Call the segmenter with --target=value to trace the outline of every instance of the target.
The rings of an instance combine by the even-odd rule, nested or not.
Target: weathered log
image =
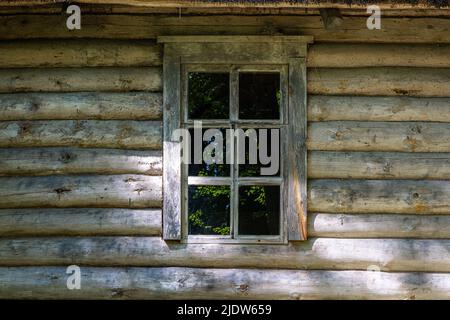
[[[314,237],[358,238],[427,238],[431,239],[436,238],[450,238],[450,215],[411,215],[389,214],[347,214],[313,213],[308,216],[308,234]]]
[[[340,29],[332,32],[324,29],[320,16],[282,16],[278,15],[272,16],[211,15],[191,16],[183,16],[181,20],[178,14],[167,17],[162,17],[155,15],[83,14],[83,27],[75,32],[65,28],[66,16],[58,14],[48,15],[43,20],[41,15],[7,15],[0,17],[1,39],[66,38],[139,39],[146,39],[155,38],[159,35],[179,35],[208,34],[228,35],[257,34],[265,34],[269,31],[277,32],[281,31],[285,34],[300,34],[314,36],[315,42],[364,42],[387,43],[397,42],[404,43],[450,43],[450,36],[448,32],[450,21],[444,17],[429,18],[425,17],[411,18],[383,17],[383,30],[368,30],[366,24],[367,16],[350,16],[345,18]]]
[[[337,152],[313,151],[309,153],[308,162],[308,177],[314,179],[403,179],[425,179],[450,180],[450,153],[411,153],[371,152]]]
[[[307,62],[307,67],[336,68],[369,67],[380,67],[384,66],[397,67],[425,67],[450,68],[450,62],[448,58],[450,55],[450,46],[446,45],[418,44],[411,45],[401,44],[327,44],[318,43],[309,47]]]
[[[75,120],[98,119],[106,120],[113,119],[142,120],[162,119],[162,95],[159,93],[17,93],[15,94],[0,94],[0,120]]]
[[[0,209],[0,237],[23,236],[52,236],[59,235],[82,236],[102,236],[124,235],[128,236],[157,235],[161,234],[161,230],[162,222],[160,209],[149,209],[145,210],[90,208],[72,209]]]
[[[94,39],[96,40],[65,40],[59,41],[39,40],[3,42],[0,47],[0,68],[47,67],[83,67],[114,66],[158,66],[162,64],[161,50],[160,46],[149,41],[127,41]]]
[[[332,30],[339,29],[343,22],[343,18],[341,13],[339,9],[335,8],[324,8],[319,10],[324,26],[326,30]]]
[[[446,214],[450,213],[450,203],[449,199],[450,189],[450,181],[384,180],[334,180],[321,179],[317,180],[310,180],[309,186],[308,203],[309,212],[329,212],[352,213],[405,213]]]
[[[160,205],[161,197],[161,181],[160,177],[118,175],[120,176],[61,176],[39,177],[0,177],[0,207],[5,208],[49,206],[53,207],[86,206],[129,207],[128,198],[136,205],[142,206],[147,203]],[[450,205],[448,198],[450,187],[450,181],[377,180],[321,180],[310,180],[309,187],[308,206],[310,212],[389,213],[418,213],[445,214],[450,212]]]
[[[187,8],[208,10],[220,8],[224,8],[231,9],[236,8],[245,9],[243,8],[253,9],[270,8],[275,9],[288,7],[294,9],[300,9],[335,8],[349,9],[350,7],[356,9],[366,9],[365,2],[345,3],[337,3],[333,1],[327,1],[306,3],[300,2],[296,3],[288,0],[281,0],[274,2],[231,2],[227,3],[213,2],[206,2],[200,5],[196,0],[148,0],[144,1],[140,0],[118,0],[114,1],[106,0],[81,0],[77,3],[100,5],[105,3],[110,4],[124,5],[126,13],[128,9],[134,12],[135,5],[142,9],[148,8],[152,9],[183,8]],[[391,9],[415,9],[430,8],[430,3],[425,0],[418,0],[413,3],[385,1],[379,3],[380,8],[388,10]],[[7,7],[32,6],[37,5],[60,4],[66,0],[10,0],[3,4]]]
[[[316,96],[312,95],[308,97],[308,121],[331,121],[340,120],[363,121],[422,121],[445,122],[450,122],[450,98],[423,98],[401,97],[369,97],[347,96]]]
[[[311,238],[306,241],[292,242],[287,245],[259,245],[229,244],[225,245],[209,244],[186,244],[166,242],[159,237],[54,237],[40,238],[0,239],[0,266],[34,266],[61,265],[66,266],[71,264],[95,266],[150,266],[165,267],[169,266],[192,267],[245,268],[312,269],[345,270],[366,270],[371,266],[376,266],[383,271],[403,271],[448,272],[450,268],[450,240],[386,239],[359,239]]]
[[[41,175],[72,174],[135,174],[162,175],[162,152],[150,150],[146,151],[136,150],[98,149],[72,148],[23,148],[19,149],[9,148],[2,148],[0,151],[0,176]]]
[[[302,3],[302,6],[297,8],[290,3],[288,7],[280,7],[279,5],[262,7],[256,6],[230,6],[228,2],[224,7],[214,5],[206,7],[182,7],[182,15],[203,15],[207,14],[212,15],[226,14],[231,15],[263,15],[267,16],[280,15],[318,15],[320,8],[330,7],[330,5],[321,3],[314,7],[314,4]],[[83,13],[88,14],[171,14],[180,14],[179,6],[175,7],[133,6],[128,6],[111,4],[106,7],[102,5],[83,4]],[[382,3],[380,8],[384,8],[382,17],[442,17],[450,15],[450,10],[446,10],[424,6],[419,7],[415,5],[409,9],[393,9],[391,5],[385,8]],[[64,6],[53,2],[48,5],[42,4],[38,6],[0,6],[0,14],[60,14]],[[360,9],[354,6],[355,2],[350,6],[341,5],[332,3],[339,8],[343,16],[362,16],[368,18],[366,7]]]
[[[74,146],[81,147],[114,148],[134,149],[138,148],[161,149],[161,121],[137,121],[115,120],[104,121],[92,120],[81,120],[77,121],[65,120],[44,121],[8,121],[0,122],[0,147],[57,147]]]
[[[319,8],[331,7],[321,2],[316,8],[313,3],[302,3],[302,7],[297,8],[290,2],[288,7],[280,7],[279,5],[262,7],[254,6],[231,6],[227,2],[227,6],[223,7],[216,5],[205,7],[182,7],[182,15],[201,15],[207,14],[212,15],[225,14],[232,15],[263,15],[267,16],[274,15],[319,15]],[[127,6],[110,4],[106,7],[101,5],[83,4],[83,14],[166,14],[180,14],[179,6],[175,7],[133,6]],[[450,16],[450,10],[444,10],[427,6],[418,7],[418,5],[411,9],[392,9],[392,7],[386,7],[383,11],[383,17],[439,17]],[[60,14],[63,9],[62,4],[56,4],[52,2],[50,5],[41,5],[32,7],[28,6],[0,6],[0,14]],[[349,7],[333,3],[334,6],[338,6],[343,16],[368,16],[366,7],[360,9],[356,8],[354,3]],[[383,8],[383,3],[380,7]]]
[[[370,151],[415,152],[450,152],[450,123],[410,122],[400,122],[396,123],[386,122],[366,122],[344,121],[335,121],[333,122],[314,122],[309,124],[307,145],[309,150],[340,151]]]
[[[216,269],[182,268],[103,268],[81,267],[81,290],[67,290],[68,275],[65,267],[15,267],[11,268],[0,268],[0,280],[2,287],[0,299],[208,299],[389,299],[450,299],[450,274],[442,273],[390,273],[370,271],[312,271],[290,270]]]
[[[0,237],[25,236],[142,236],[160,235],[162,225],[161,210],[157,209],[140,210],[134,209],[75,208],[66,209],[52,208],[40,209],[0,209]],[[410,215],[388,214],[343,214],[311,213],[308,218],[308,233],[314,237],[357,238],[426,238],[432,239],[445,238],[450,238],[450,216],[444,215]]]
[[[349,69],[331,68],[313,68],[308,71],[308,93],[322,95],[343,95],[398,96],[449,97],[450,88],[450,68],[401,68],[403,67],[389,68],[353,68]]]
[[[0,208],[55,207],[88,207],[131,208],[161,207],[162,185],[161,177],[155,176],[133,175],[91,175],[87,176],[56,176],[34,177],[0,177]]]
[[[0,69],[0,93],[37,91],[38,92],[52,91],[57,92],[92,91],[115,91],[119,92],[124,91],[161,91],[161,68],[157,67],[148,67],[142,68],[131,67],[127,68],[63,68],[41,69]]]

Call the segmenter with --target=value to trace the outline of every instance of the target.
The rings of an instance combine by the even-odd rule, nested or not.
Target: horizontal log
[[[346,151],[381,151],[404,152],[450,152],[450,123],[410,122],[400,122],[396,123],[386,122],[366,122],[344,121],[335,121],[333,122],[314,122],[309,124],[307,145],[309,150]]]
[[[106,121],[90,120],[81,120],[77,121],[67,120],[54,120],[52,121],[8,121],[0,122],[0,147],[61,147],[70,146],[104,148],[119,148],[132,149],[140,148],[161,149],[161,121],[137,121],[115,120]]]
[[[343,95],[396,96],[448,97],[450,94],[450,68],[405,68],[401,67],[391,68],[353,68],[349,69],[331,68],[318,68],[309,69],[308,74],[308,93],[320,95]]]
[[[55,176],[33,177],[0,177],[0,208],[65,207],[85,207],[136,208],[161,207],[162,185],[161,177],[155,176],[133,175],[90,175],[88,176]]]
[[[423,238],[425,239],[450,238],[450,215],[410,215],[388,214],[344,214],[322,213],[313,213],[308,216],[308,235],[313,237],[346,238]]]
[[[245,1],[229,3],[225,2],[221,3],[206,2],[199,5],[198,1],[194,0],[117,0],[113,1],[109,0],[80,0],[78,3],[93,5],[109,4],[124,5],[130,6],[130,9],[125,6],[125,10],[133,10],[135,6],[142,8],[160,9],[173,8],[185,8],[210,9],[225,8],[229,9],[234,8],[247,8],[251,9],[262,8],[269,8],[276,9],[280,8],[307,9],[327,8],[329,7],[347,9],[351,8],[360,9],[365,9],[367,4],[363,1],[355,1],[351,4],[345,3],[337,3],[333,1],[323,1],[319,3],[304,3],[302,2],[294,3],[288,0],[282,0],[274,2],[257,2]],[[398,2],[382,0],[379,4],[380,8],[385,9],[415,9],[432,8],[430,1],[424,0],[419,0],[413,3],[405,2],[404,1]],[[32,6],[39,5],[60,4],[66,0],[7,0],[3,5],[6,7]],[[444,8],[448,6],[443,5]]]
[[[216,34],[220,35],[265,34],[269,31],[274,33],[312,35],[316,42],[364,42],[387,43],[395,42],[404,43],[450,43],[450,36],[448,32],[450,21],[444,17],[423,17],[413,18],[383,17],[383,30],[369,30],[366,25],[367,16],[351,16],[345,17],[339,29],[330,31],[324,29],[320,16],[303,16],[285,15],[264,16],[216,15],[184,16],[180,19],[178,13],[171,16],[146,15],[94,14],[96,15],[83,14],[83,26],[80,30],[72,31],[66,28],[66,16],[58,14],[54,15],[35,15],[24,15],[7,15],[0,17],[0,27],[3,31],[0,35],[0,39],[4,40],[15,39],[62,38],[143,39],[155,38],[159,35],[193,35]]]
[[[450,181],[391,180],[335,180],[319,179],[317,180],[310,180],[308,198],[308,208],[309,212],[329,212],[352,213],[387,213],[446,214],[450,213]]]
[[[339,120],[362,121],[422,121],[445,122],[450,122],[450,98],[431,98],[395,97],[370,97],[348,96],[318,96],[312,95],[308,97],[308,121],[332,121]]]
[[[450,55],[450,46],[446,45],[423,45],[417,44],[413,45],[399,44],[323,44],[318,43],[309,47],[307,62],[307,67],[334,68],[373,67],[381,67],[385,66],[396,67],[425,67],[450,68],[450,62],[448,58]]]
[[[231,7],[228,2],[226,7],[221,7],[216,5],[212,7],[182,7],[181,10],[182,15],[206,15],[204,14],[214,15],[222,14],[235,15],[318,15],[320,8],[314,8],[305,2],[302,8],[296,8],[291,5],[295,4],[290,2],[288,7],[275,7],[237,6]],[[180,7],[160,7],[111,5],[105,6],[100,5],[84,4],[82,9],[85,14],[153,14],[180,14]],[[437,8],[423,7],[419,8],[415,5],[413,9],[393,9],[389,7],[383,9],[383,17],[393,16],[394,17],[442,17],[450,15],[450,10],[445,10]],[[60,14],[63,9],[61,4],[52,3],[51,5],[42,5],[31,7],[15,6],[11,7],[0,6],[0,14]],[[363,16],[367,18],[369,15],[365,7],[361,9],[355,9],[353,1],[351,8],[344,7],[339,10],[343,16]],[[319,4],[326,8],[330,8],[332,6]],[[334,6],[341,6],[338,4],[333,4]]]
[[[17,92],[28,92],[32,91],[39,92],[63,92],[86,91],[162,91],[161,76],[161,68],[157,67],[130,67],[128,68],[63,68],[41,69],[0,69],[0,93]]]
[[[287,7],[274,6],[270,7],[266,5],[265,7],[253,5],[252,6],[240,5],[230,6],[228,2],[224,7],[215,5],[208,7],[182,7],[181,11],[183,15],[206,15],[204,14],[214,15],[222,14],[235,15],[318,15],[321,8],[340,7],[340,11],[343,16],[363,16],[367,18],[369,16],[365,6],[361,8],[355,7],[355,2],[350,6],[335,4],[331,5],[321,3],[317,5],[304,3],[299,7],[294,7],[291,2]],[[179,14],[180,10],[180,6],[174,7],[136,6],[128,6],[111,4],[106,7],[103,5],[87,4],[83,4],[83,12],[91,14],[164,14]],[[431,7],[427,5],[421,6],[414,5],[411,9],[402,8],[393,9],[391,5],[398,6],[398,4],[391,3],[386,8],[382,3],[380,8],[383,8],[383,16],[388,17],[442,17],[450,15],[450,10],[446,10],[442,8]],[[57,4],[53,2],[51,4],[35,6],[0,6],[0,14],[59,14],[63,8],[63,4]]]
[[[0,209],[0,237],[25,236],[147,236],[160,234],[162,225],[161,210],[157,209],[138,210],[123,209],[85,208],[78,209],[41,208],[37,209]],[[313,237],[356,238],[422,238],[427,239],[450,238],[450,216],[444,215],[410,215],[388,214],[343,214],[313,213],[308,216],[308,234]]]
[[[103,268],[81,267],[81,290],[67,290],[68,275],[65,267],[17,267],[13,268],[0,268],[0,281],[2,285],[0,299],[135,299],[265,299],[269,300],[282,299],[436,299],[450,299],[450,274],[442,273],[391,273],[368,271],[310,271],[288,270],[218,269],[179,268]]]
[[[0,150],[0,176],[41,175],[74,174],[135,174],[162,175],[162,152],[150,150],[146,151],[138,150],[68,148],[4,148]]]
[[[402,153],[380,152],[339,152],[311,151],[308,157],[308,178],[315,179],[423,179],[450,180],[450,153]]]
[[[71,236],[112,236],[123,235],[127,236],[132,235],[138,236],[145,235],[157,235],[161,234],[162,219],[160,209],[149,209],[145,210],[89,208],[75,209],[44,209],[40,208],[38,209],[0,209],[0,236],[4,237],[21,236],[51,236],[60,235]]]
[[[157,66],[162,65],[161,47],[149,41],[114,41],[108,40],[96,39],[94,40],[61,40],[55,41],[43,40],[15,41],[3,42],[0,47],[0,68],[46,67],[84,67],[117,66],[127,67],[136,66]]]
[[[16,93],[14,94],[0,94],[0,120],[75,120],[98,119],[104,120],[115,119],[143,120],[162,119],[162,93]]]
[[[148,266],[165,267],[170,266],[185,267],[306,269],[349,270],[367,270],[368,267],[375,266],[382,271],[405,271],[448,272],[450,268],[450,240],[394,239],[349,239],[327,238],[311,238],[307,241],[292,242],[287,245],[258,245],[230,244],[226,245],[208,244],[184,244],[167,242],[158,237],[56,237],[40,238],[0,239],[0,266],[34,266],[59,265],[66,266],[72,264],[91,266],[122,266],[126,267],[139,266]]]

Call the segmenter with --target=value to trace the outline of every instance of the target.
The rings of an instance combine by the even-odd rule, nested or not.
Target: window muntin
[[[271,129],[278,130],[277,142],[279,142],[278,157],[278,170],[272,175],[260,175],[260,167],[267,167],[267,163],[262,165],[258,156],[258,164],[238,164],[238,150],[244,146],[241,139],[249,140],[239,134],[231,140],[234,148],[232,164],[188,164],[182,164],[182,193],[183,239],[189,242],[264,242],[275,243],[286,242],[285,217],[283,202],[285,198],[284,156],[286,146],[280,137],[285,133],[287,105],[286,95],[288,74],[286,65],[245,66],[241,65],[188,65],[182,65],[182,127],[190,130],[193,138],[195,121],[202,120],[202,133],[213,128],[221,130],[225,139],[227,129],[241,130],[256,129],[259,138],[264,130],[269,141],[267,153],[271,156]],[[222,212],[216,219],[204,216],[215,206],[221,206],[218,210],[210,215],[215,216]],[[192,88],[196,90],[207,88],[213,93],[206,95],[201,92],[191,92]],[[225,193],[229,200],[229,207],[225,209],[224,205]],[[215,108],[215,112],[209,112],[201,104]],[[224,160],[228,145],[224,142]],[[229,224],[222,219],[225,216],[229,217]],[[220,119],[228,112],[228,118]],[[228,77],[228,88],[224,83]],[[249,150],[247,142],[246,158]],[[198,116],[207,114],[204,119]],[[213,199],[217,196],[217,204]],[[259,111],[258,105],[263,106]],[[196,112],[191,111],[192,106]],[[193,156],[191,149],[191,161]],[[257,150],[259,154],[259,144]],[[209,195],[209,199],[204,198]]]

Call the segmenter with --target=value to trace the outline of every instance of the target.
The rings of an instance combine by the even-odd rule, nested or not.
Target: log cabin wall
[[[117,298],[283,298],[287,299],[362,298],[366,299],[388,298],[403,299],[450,298],[450,23],[447,10],[391,12],[382,17],[382,31],[368,31],[364,13],[346,10],[341,27],[326,31],[316,11],[257,11],[253,13],[211,11],[155,12],[147,8],[89,7],[82,13],[82,30],[67,31],[61,8],[51,6],[28,11],[17,8],[0,8],[0,288],[0,298]],[[161,34],[307,34],[316,37],[308,52],[308,240],[287,245],[237,245],[181,244],[161,240],[162,166],[162,53],[154,38]],[[82,273],[81,290],[67,290],[66,266],[80,265]]]

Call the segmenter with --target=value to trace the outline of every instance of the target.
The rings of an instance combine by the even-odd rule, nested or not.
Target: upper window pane
[[[280,93],[280,74],[277,72],[244,72],[239,74],[239,119],[267,119],[269,120],[280,119],[281,94]]]
[[[188,119],[229,119],[229,73],[216,73],[190,72],[188,75]]]

